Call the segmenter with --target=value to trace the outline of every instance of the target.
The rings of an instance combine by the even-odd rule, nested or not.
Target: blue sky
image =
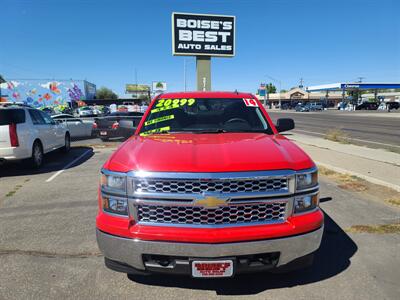
[[[183,58],[171,55],[171,15],[173,11],[183,12],[224,14],[235,15],[237,19],[236,54],[235,58],[212,58],[212,90],[238,90],[255,92],[260,82],[271,81],[265,74],[281,81],[284,89],[298,85],[300,77],[308,85],[357,80],[358,76],[365,77],[365,81],[400,81],[400,0],[295,0],[242,1],[211,0],[191,1],[175,0],[171,1],[83,0],[0,0],[1,13],[0,74],[7,78],[86,79],[100,86],[107,86],[122,95],[125,83],[135,83],[135,68],[138,82],[149,84],[153,81],[167,81],[170,90],[183,90]],[[195,58],[187,57],[188,89],[195,89]]]

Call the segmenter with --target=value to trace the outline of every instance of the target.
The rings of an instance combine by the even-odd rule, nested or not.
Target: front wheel
[[[63,148],[62,149],[63,152],[66,153],[70,151],[71,143],[70,135],[68,134],[66,134],[65,137],[65,143]]]

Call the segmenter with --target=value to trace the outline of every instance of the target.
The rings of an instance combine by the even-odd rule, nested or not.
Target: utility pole
[[[362,94],[360,89],[358,89],[357,92],[357,103],[360,102],[361,98],[362,100],[362,95],[360,94]],[[362,83],[362,80],[366,78],[364,77],[360,77],[362,76],[356,78],[360,79],[358,81],[358,83]]]
[[[299,88],[303,88],[303,78],[300,78],[300,81]]]

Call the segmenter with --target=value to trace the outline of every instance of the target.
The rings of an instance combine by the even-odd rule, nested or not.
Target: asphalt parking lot
[[[395,233],[370,233],[351,230],[353,225],[372,225],[389,224],[399,220],[400,210],[363,193],[341,187],[328,177],[321,176],[321,206],[326,216],[324,237],[320,249],[317,253],[314,266],[310,269],[289,274],[268,274],[263,273],[216,280],[196,280],[184,277],[153,276],[129,278],[124,274],[106,270],[95,240],[95,219],[97,207],[97,188],[100,167],[115,149],[116,143],[101,143],[95,139],[76,143],[69,154],[52,153],[46,156],[46,165],[39,171],[33,173],[22,164],[16,163],[0,166],[0,299],[160,299],[209,299],[239,296],[244,299],[252,297],[259,299],[315,299],[328,298],[351,299],[398,299],[400,292],[398,281],[400,277],[400,235]]]

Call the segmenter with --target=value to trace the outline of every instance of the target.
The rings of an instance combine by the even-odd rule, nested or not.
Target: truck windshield
[[[140,131],[140,135],[145,136],[145,135],[174,132],[213,133],[236,132],[262,132],[268,134],[274,134],[254,99],[230,98],[192,98],[188,99],[184,98],[180,99],[159,99],[155,102]]]

